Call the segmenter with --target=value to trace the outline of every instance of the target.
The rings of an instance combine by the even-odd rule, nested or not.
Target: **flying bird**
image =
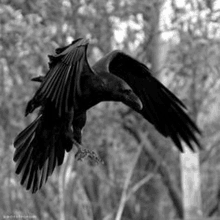
[[[32,113],[36,108],[40,108],[38,115],[33,122],[17,135],[14,142],[15,151],[13,160],[16,162],[16,173],[21,176],[20,184],[33,193],[39,190],[53,172],[55,167],[59,166],[63,163],[65,152],[69,152],[74,144],[78,149],[76,156],[79,160],[87,155],[96,159],[96,155],[91,151],[81,148],[82,130],[86,123],[86,112],[93,106],[103,101],[115,101],[124,103],[139,113],[148,121],[165,137],[170,137],[179,150],[183,152],[182,142],[186,143],[190,149],[194,150],[194,144],[201,147],[196,135],[201,133],[196,125],[185,112],[186,107],[178,98],[153,76],[147,66],[135,59],[119,50],[113,51],[106,55],[91,67],[88,62],[87,55],[88,40],[80,38],[72,42],[70,45],[56,49],[55,54],[49,56],[49,69],[45,76],[39,76],[32,79],[41,83],[33,97],[28,103],[26,108],[25,115]]]

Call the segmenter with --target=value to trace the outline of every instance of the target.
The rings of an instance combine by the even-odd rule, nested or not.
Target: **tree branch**
[[[183,205],[179,188],[174,184],[170,175],[168,166],[167,165],[164,160],[157,152],[148,137],[151,139],[155,140],[156,139],[154,136],[153,132],[150,132],[147,134],[132,127],[127,126],[124,124],[123,126],[125,130],[127,130],[135,139],[139,144],[142,143],[146,143],[142,146],[144,146],[144,150],[152,161],[154,161],[157,165],[158,163],[158,171],[164,184],[167,188],[172,202],[179,218],[183,218],[184,214],[183,207]],[[154,145],[158,145],[160,144],[155,141],[154,141]],[[160,149],[164,146],[158,146],[156,148]]]
[[[127,194],[128,188],[131,181],[131,178],[138,160],[143,148],[143,144],[140,144],[138,148],[133,160],[130,166],[129,172],[128,172],[125,180],[121,197],[119,204],[118,210],[117,211],[115,220],[121,220],[121,219],[126,202],[128,197]]]

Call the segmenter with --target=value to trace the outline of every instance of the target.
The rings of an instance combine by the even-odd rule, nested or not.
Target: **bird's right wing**
[[[62,48],[56,49],[56,54],[48,56],[50,60],[49,64],[50,68],[43,81],[33,98],[28,104],[26,110],[25,115],[30,113],[45,102],[49,102],[53,103],[54,107],[58,112],[59,116],[63,115],[66,112],[72,111],[77,104],[76,100],[76,96],[80,94],[80,79],[83,69],[85,65],[89,66],[87,59],[86,50],[87,52],[88,41],[84,39],[77,39],[69,45]]]
[[[108,69],[109,73],[116,75],[122,79],[131,87],[133,91],[138,97],[141,101],[143,105],[142,110],[138,111],[144,118],[154,125],[159,132],[166,137],[170,137],[180,151],[183,151],[182,142],[183,141],[194,151],[193,142],[200,148],[202,148],[195,134],[201,134],[200,131],[196,125],[185,112],[186,108],[184,104],[170,91],[161,83],[157,79],[153,77],[149,69],[144,64],[124,53],[119,51],[114,51],[107,55],[101,60],[100,65],[105,66],[106,69]],[[105,65],[101,64],[104,63]]]

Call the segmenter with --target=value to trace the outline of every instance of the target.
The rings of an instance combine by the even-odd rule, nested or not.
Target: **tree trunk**
[[[201,203],[200,180],[200,174],[199,159],[199,155],[200,154],[191,152],[186,146],[185,149],[185,153],[181,154],[180,158],[181,158],[182,183],[183,194],[184,214],[185,219],[189,219],[195,217],[200,217],[202,216]]]

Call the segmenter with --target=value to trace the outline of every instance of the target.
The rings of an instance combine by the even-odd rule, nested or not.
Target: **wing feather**
[[[87,59],[86,53],[87,49],[88,41],[83,39],[78,39],[68,46],[58,49],[56,54],[52,56],[49,56],[50,61],[49,63],[50,69],[46,75],[44,80],[32,99],[28,104],[26,110],[26,115],[31,112],[37,107],[41,105],[46,101],[49,101],[54,104],[55,108],[58,111],[59,117],[69,111],[76,106],[77,106],[76,97],[80,91],[80,87],[79,82],[80,82],[80,78],[83,72],[83,67],[84,63],[88,64]]]
[[[181,140],[185,142],[192,150],[194,150],[192,142],[194,142],[197,146],[201,148],[200,144],[195,134],[202,134],[196,125],[185,112],[186,107],[178,98],[161,83],[157,79],[153,77],[148,68],[142,63],[127,55],[122,52],[118,51],[113,51],[112,53],[108,54],[106,58],[107,62],[107,68],[110,73],[115,75],[119,77],[125,81],[131,87],[134,92],[140,99],[143,105],[143,109],[138,112],[147,120],[154,125],[159,132],[166,137],[170,137],[173,141],[180,151],[183,151]]]

